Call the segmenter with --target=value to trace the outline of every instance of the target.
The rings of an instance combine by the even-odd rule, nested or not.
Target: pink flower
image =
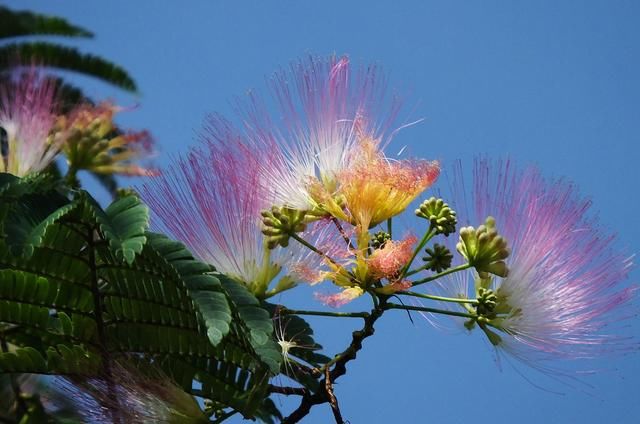
[[[395,241],[391,240],[387,241],[383,247],[377,250],[369,257],[368,262],[372,277],[379,279],[385,278],[393,281],[397,276],[399,272],[408,262],[411,258],[414,246],[417,240],[416,236],[411,235],[400,241]]]
[[[315,298],[328,306],[335,308],[342,306],[350,302],[365,293],[360,287],[353,287],[349,287],[344,289],[338,293],[330,295],[326,295],[319,293],[315,293]]]
[[[85,104],[78,105],[71,113],[59,117],[52,133],[54,139],[62,141],[62,148],[70,167],[77,170],[84,169],[99,174],[118,174],[130,176],[154,176],[158,174],[154,169],[143,167],[134,162],[144,159],[153,154],[153,139],[148,131],[125,131],[118,127],[114,121],[115,114],[126,109],[108,102],[103,102],[97,105]]]
[[[485,160],[478,160],[474,168],[473,191],[467,199],[461,169],[457,167],[453,184],[455,205],[460,225],[478,225],[489,215],[495,217],[500,234],[506,237],[512,252],[507,261],[509,276],[503,279],[495,277],[488,287],[497,295],[494,318],[490,316],[485,331],[494,345],[536,366],[542,367],[540,360],[556,358],[583,358],[626,347],[622,337],[611,334],[612,325],[626,317],[626,307],[636,287],[625,287],[621,284],[626,278],[631,265],[630,258],[614,249],[614,236],[605,233],[598,227],[598,222],[587,214],[591,203],[578,195],[573,185],[563,180],[546,181],[535,167],[518,170],[508,161],[495,163]],[[474,286],[474,276],[470,273],[466,276],[456,276],[443,280],[438,291],[452,297],[476,298],[478,293]],[[466,204],[472,205],[471,212],[467,212]]]
[[[0,171],[22,176],[42,170],[51,163],[60,150],[62,141],[54,142],[48,139],[49,133],[55,121],[58,108],[55,85],[52,80],[42,77],[34,66],[24,71],[15,71],[13,76],[0,85],[0,126],[6,133],[6,140],[1,141]]]
[[[340,174],[348,168],[354,149],[358,149],[359,141],[366,138],[376,140],[383,144],[389,139],[388,129],[395,118],[400,105],[395,98],[385,110],[384,79],[376,66],[353,70],[347,58],[330,57],[325,59],[311,57],[293,64],[289,70],[277,73],[272,80],[272,93],[277,102],[276,114],[269,112],[263,100],[252,94],[249,106],[241,107],[245,131],[253,147],[270,156],[277,165],[262,167],[264,178],[272,183],[276,204],[303,210],[314,209],[322,199],[315,197],[318,187],[332,195],[338,187]]]
[[[142,197],[152,211],[152,223],[155,228],[183,242],[198,258],[215,266],[217,270],[247,285],[257,295],[262,296],[270,282],[287,266],[302,263],[314,268],[321,268],[323,258],[294,241],[287,249],[278,247],[272,250],[266,248],[261,230],[262,224],[260,212],[274,205],[272,192],[267,181],[263,181],[258,164],[269,167],[270,159],[247,147],[241,135],[226,121],[213,115],[202,137],[200,146],[177,160],[158,177],[148,181],[141,188]],[[337,239],[325,229],[327,222],[321,221],[311,227],[302,235],[312,242],[320,244],[326,243],[330,236]],[[291,272],[285,269],[284,275]]]

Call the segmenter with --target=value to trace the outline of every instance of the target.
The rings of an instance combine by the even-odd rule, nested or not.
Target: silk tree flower
[[[560,358],[571,359],[586,358],[628,347],[624,337],[610,334],[611,326],[625,318],[635,287],[622,286],[631,266],[631,260],[614,248],[615,237],[602,231],[595,219],[589,217],[590,201],[581,198],[572,184],[562,180],[547,181],[534,166],[518,171],[509,161],[494,163],[484,159],[475,162],[473,188],[470,197],[465,192],[459,163],[453,181],[453,203],[461,223],[476,225],[489,216],[494,216],[501,233],[507,238],[512,253],[506,260],[509,271],[507,278],[480,279],[476,273],[459,274],[445,279],[436,287],[437,294],[461,298],[479,298],[480,304],[467,310],[484,316],[479,323],[493,345],[536,367],[547,370],[543,361]],[[472,205],[467,212],[465,205]],[[471,321],[466,326],[472,329]],[[467,312],[460,306],[459,311]]]
[[[384,278],[390,280],[395,280],[399,272],[408,262],[412,257],[414,245],[417,241],[416,236],[411,235],[400,241],[388,240],[381,249],[376,249],[372,255],[368,259],[369,270],[374,278],[380,279]]]
[[[70,168],[77,170],[83,169],[100,174],[120,174],[130,176],[153,176],[158,174],[154,169],[143,167],[134,162],[153,154],[153,139],[147,131],[124,131],[117,126],[114,121],[115,114],[125,109],[108,102],[104,102],[97,105],[83,104],[77,107],[70,114],[59,116],[50,137],[57,143],[61,145]]]
[[[350,168],[356,152],[361,150],[361,140],[375,140],[377,148],[384,147],[394,133],[389,131],[396,118],[399,108],[399,103],[396,98],[386,101],[385,94],[386,81],[376,66],[354,70],[346,57],[311,58],[293,64],[289,70],[276,73],[272,80],[272,94],[277,106],[275,114],[270,113],[267,102],[255,95],[251,95],[249,105],[240,107],[245,131],[254,148],[271,155],[278,166],[263,167],[264,178],[272,183],[275,203],[300,210],[311,210],[323,205],[325,196],[331,197],[338,191],[343,173]]]
[[[349,257],[343,257],[341,263],[327,263],[327,267],[331,270],[323,272],[322,280],[329,280],[335,285],[341,288],[340,292],[332,294],[315,293],[315,298],[325,304],[332,307],[340,307],[364,294],[366,289],[371,288],[374,283],[384,280],[384,285],[374,288],[377,293],[388,295],[401,291],[408,290],[411,286],[411,282],[406,279],[400,278],[400,272],[412,257],[413,249],[417,239],[414,235],[410,235],[399,241],[386,240],[383,247],[378,248],[369,256],[362,251],[354,249],[350,251]]]
[[[292,243],[287,249],[277,247],[272,250],[267,248],[261,232],[261,211],[271,206],[274,202],[272,193],[262,181],[258,163],[269,163],[269,159],[246,147],[241,137],[229,123],[216,117],[212,117],[198,149],[193,149],[186,156],[174,161],[173,165],[158,177],[150,180],[143,185],[141,191],[142,197],[149,206],[153,215],[152,223],[155,228],[170,235],[184,243],[200,259],[215,266],[218,271],[244,284],[258,296],[263,297],[270,282],[278,275],[284,275],[279,284],[282,289],[290,288],[299,274],[289,275],[286,266],[302,263],[314,268],[322,266],[323,258],[300,245]],[[323,222],[319,222],[304,234],[311,242],[321,244],[326,242],[327,232],[322,230]]]
[[[360,227],[365,230],[403,212],[416,197],[433,184],[439,174],[439,165],[436,161],[415,160],[390,161],[378,148],[379,143],[371,139],[363,139],[352,152],[348,167],[339,174],[339,186],[334,194],[317,188],[316,195],[331,214]],[[337,192],[342,202],[336,201],[334,196]]]
[[[353,287],[348,287],[337,293],[328,295],[320,293],[315,293],[315,298],[330,307],[337,308],[346,304],[359,297],[365,293],[362,288],[355,286],[351,286]]]
[[[24,71],[17,71],[0,85],[0,126],[4,131],[0,144],[1,150],[0,171],[22,176],[43,170],[51,163],[59,152],[61,147],[62,141],[49,142],[47,137],[55,121],[59,103],[57,98],[55,83],[51,80],[41,76],[35,68],[31,68]]]

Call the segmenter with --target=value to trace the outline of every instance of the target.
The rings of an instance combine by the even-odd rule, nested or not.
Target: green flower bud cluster
[[[291,235],[306,230],[306,225],[304,221],[306,213],[307,212],[284,207],[278,207],[274,206],[269,210],[265,210],[261,212],[263,225],[262,232],[266,237],[265,240],[268,248],[273,249],[277,246],[287,247],[289,243],[289,239]]]
[[[485,224],[480,226],[476,229],[470,226],[460,229],[460,234],[459,241],[456,246],[459,253],[467,259],[470,265],[475,267],[480,277],[486,278],[490,273],[505,278],[508,274],[508,268],[504,261],[510,254],[506,239],[498,234],[495,225],[495,219],[492,217],[487,217]]]
[[[426,251],[427,255],[421,259],[426,262],[425,268],[435,272],[439,273],[450,267],[452,262],[453,256],[451,252],[446,246],[435,243],[432,248],[426,248],[425,253]]]
[[[490,318],[496,317],[494,311],[497,305],[498,298],[496,294],[493,290],[480,287],[477,292],[477,299],[479,303],[476,308],[478,315]]]
[[[419,208],[415,210],[415,214],[419,217],[428,220],[437,233],[447,236],[451,233],[455,232],[455,228],[457,223],[456,212],[451,209],[448,204],[441,199],[436,199],[434,196],[429,199],[424,201]]]
[[[377,231],[372,237],[371,242],[371,246],[375,249],[379,249],[383,248],[387,241],[391,240],[391,235],[388,233],[384,231]]]

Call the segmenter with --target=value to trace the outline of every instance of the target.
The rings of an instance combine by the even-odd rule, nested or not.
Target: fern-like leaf
[[[125,90],[135,92],[137,88],[134,81],[123,68],[100,57],[89,54],[84,54],[74,48],[46,42],[27,42],[23,43],[12,43],[0,47],[0,72],[11,69],[14,64],[12,61],[16,58],[28,58],[37,63],[41,63],[45,66],[77,72],[98,78]]]
[[[5,7],[0,7],[0,38],[35,35],[52,35],[74,37],[94,37],[91,32],[81,27],[72,24],[63,18],[39,14],[27,11],[13,11]]]

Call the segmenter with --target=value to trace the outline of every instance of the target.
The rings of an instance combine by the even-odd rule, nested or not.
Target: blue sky
[[[263,88],[265,75],[305,54],[348,54],[354,63],[377,62],[388,72],[391,85],[406,93],[408,118],[424,118],[423,122],[401,132],[388,150],[391,155],[406,145],[405,155],[438,159],[447,164],[458,158],[468,160],[475,155],[509,156],[522,163],[535,162],[550,176],[567,176],[592,198],[602,223],[619,235],[619,244],[635,254],[640,236],[640,198],[638,194],[640,148],[640,3],[633,1],[447,1],[188,1],[46,1],[16,0],[4,2],[11,8],[29,9],[63,16],[95,32],[96,39],[72,43],[85,50],[105,56],[125,67],[139,83],[140,96],[132,96],[86,78],[78,79],[96,97],[109,97],[124,105],[141,104],[135,111],[121,115],[121,124],[151,130],[160,145],[159,165],[164,164],[172,154],[184,151],[198,132],[206,112],[231,113],[230,100],[252,88]],[[508,364],[499,369],[487,344],[478,335],[448,334],[435,330],[417,316],[413,325],[400,313],[385,318],[335,389],[345,418],[352,423],[418,422],[465,423],[483,419],[496,423],[636,423],[640,418],[640,355],[594,361],[590,368],[605,370],[584,380],[594,387],[586,394],[583,390],[564,387],[519,368],[529,378],[564,395],[553,394],[535,387]],[[346,347],[352,324],[324,319],[313,320],[317,333],[330,355]],[[302,289],[281,301],[312,307],[310,290]],[[327,405],[315,408],[305,423],[333,422]],[[640,334],[637,317],[628,332]],[[634,269],[629,282],[638,283],[640,272]],[[283,401],[284,410],[293,406]]]

